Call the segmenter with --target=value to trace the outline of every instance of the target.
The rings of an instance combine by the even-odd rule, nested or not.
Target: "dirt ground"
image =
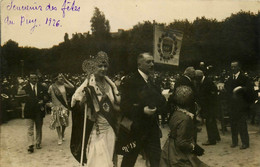
[[[57,136],[56,131],[49,129],[49,125],[50,115],[47,115],[44,120],[43,131],[42,149],[37,150],[36,148],[34,154],[28,154],[26,145],[27,141],[26,133],[27,133],[26,119],[15,119],[11,120],[7,123],[0,126],[0,166],[3,167],[75,167],[80,166],[70,153],[69,144],[70,142],[71,126],[68,127],[65,134],[66,141],[60,146],[57,143]],[[230,148],[231,141],[230,128],[228,128],[228,132],[223,135],[220,131],[221,137],[221,141],[213,146],[204,146],[205,154],[200,159],[212,167],[260,167],[260,139],[259,126],[255,126],[249,125],[250,145],[250,149],[241,150],[238,148]],[[198,135],[198,144],[200,144],[206,140],[206,134],[205,125],[202,125],[202,131]],[[162,128],[163,134],[161,141],[162,147],[165,142],[169,129],[167,126]],[[138,167],[145,167],[145,161],[139,156],[135,166]],[[123,156],[118,156],[118,165],[119,167]]]

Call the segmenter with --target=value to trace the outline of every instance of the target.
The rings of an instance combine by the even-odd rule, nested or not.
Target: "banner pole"
[[[152,52],[154,58],[156,56],[154,55],[155,53],[154,54],[155,50],[154,52],[155,46],[155,29],[156,23],[154,19],[153,22],[153,44],[151,45],[153,45],[152,49],[153,47]]]

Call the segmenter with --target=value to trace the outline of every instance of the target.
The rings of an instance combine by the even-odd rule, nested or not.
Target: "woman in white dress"
[[[51,106],[52,106],[50,127],[51,129],[55,129],[57,130],[58,138],[58,145],[61,145],[64,140],[65,140],[64,135],[66,127],[69,125],[69,115],[70,105],[68,104],[67,97],[67,90],[65,89],[72,89],[74,88],[73,84],[68,81],[64,76],[63,74],[57,74],[59,75],[54,78],[55,83],[52,84],[49,88],[48,93],[50,94],[52,101]]]
[[[72,155],[83,165],[84,164],[88,167],[112,167],[115,165],[114,161],[114,150],[116,138],[117,121],[116,116],[119,109],[120,97],[116,85],[106,76],[108,68],[108,55],[104,52],[99,52],[95,58],[93,58],[83,65],[83,69],[89,73],[88,76],[84,82],[76,91],[72,98],[72,125],[71,148]],[[85,133],[83,132],[84,120],[84,114],[86,114],[86,128]],[[82,142],[85,145],[82,147]]]

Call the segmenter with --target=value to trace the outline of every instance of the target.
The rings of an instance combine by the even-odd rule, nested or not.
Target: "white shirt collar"
[[[201,80],[201,83],[203,83],[205,79],[205,76],[203,76]]]
[[[35,85],[35,90],[37,87],[37,82],[34,86],[31,82],[30,85],[32,89]]]
[[[146,83],[148,80],[148,75],[147,75],[139,69],[138,70],[138,71],[142,77],[145,81]]]
[[[30,84],[32,91],[34,86],[36,87],[35,88],[35,93],[37,96],[37,83],[34,85],[31,83]]]
[[[235,75],[235,79],[237,79],[240,73],[240,71],[235,74],[233,75]]]

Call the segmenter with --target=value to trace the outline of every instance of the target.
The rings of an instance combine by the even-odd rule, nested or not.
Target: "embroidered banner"
[[[154,27],[154,62],[157,63],[172,65],[177,66],[179,65],[180,51],[182,42],[183,34],[182,32],[174,30],[166,29],[163,28],[163,27],[156,25]]]

